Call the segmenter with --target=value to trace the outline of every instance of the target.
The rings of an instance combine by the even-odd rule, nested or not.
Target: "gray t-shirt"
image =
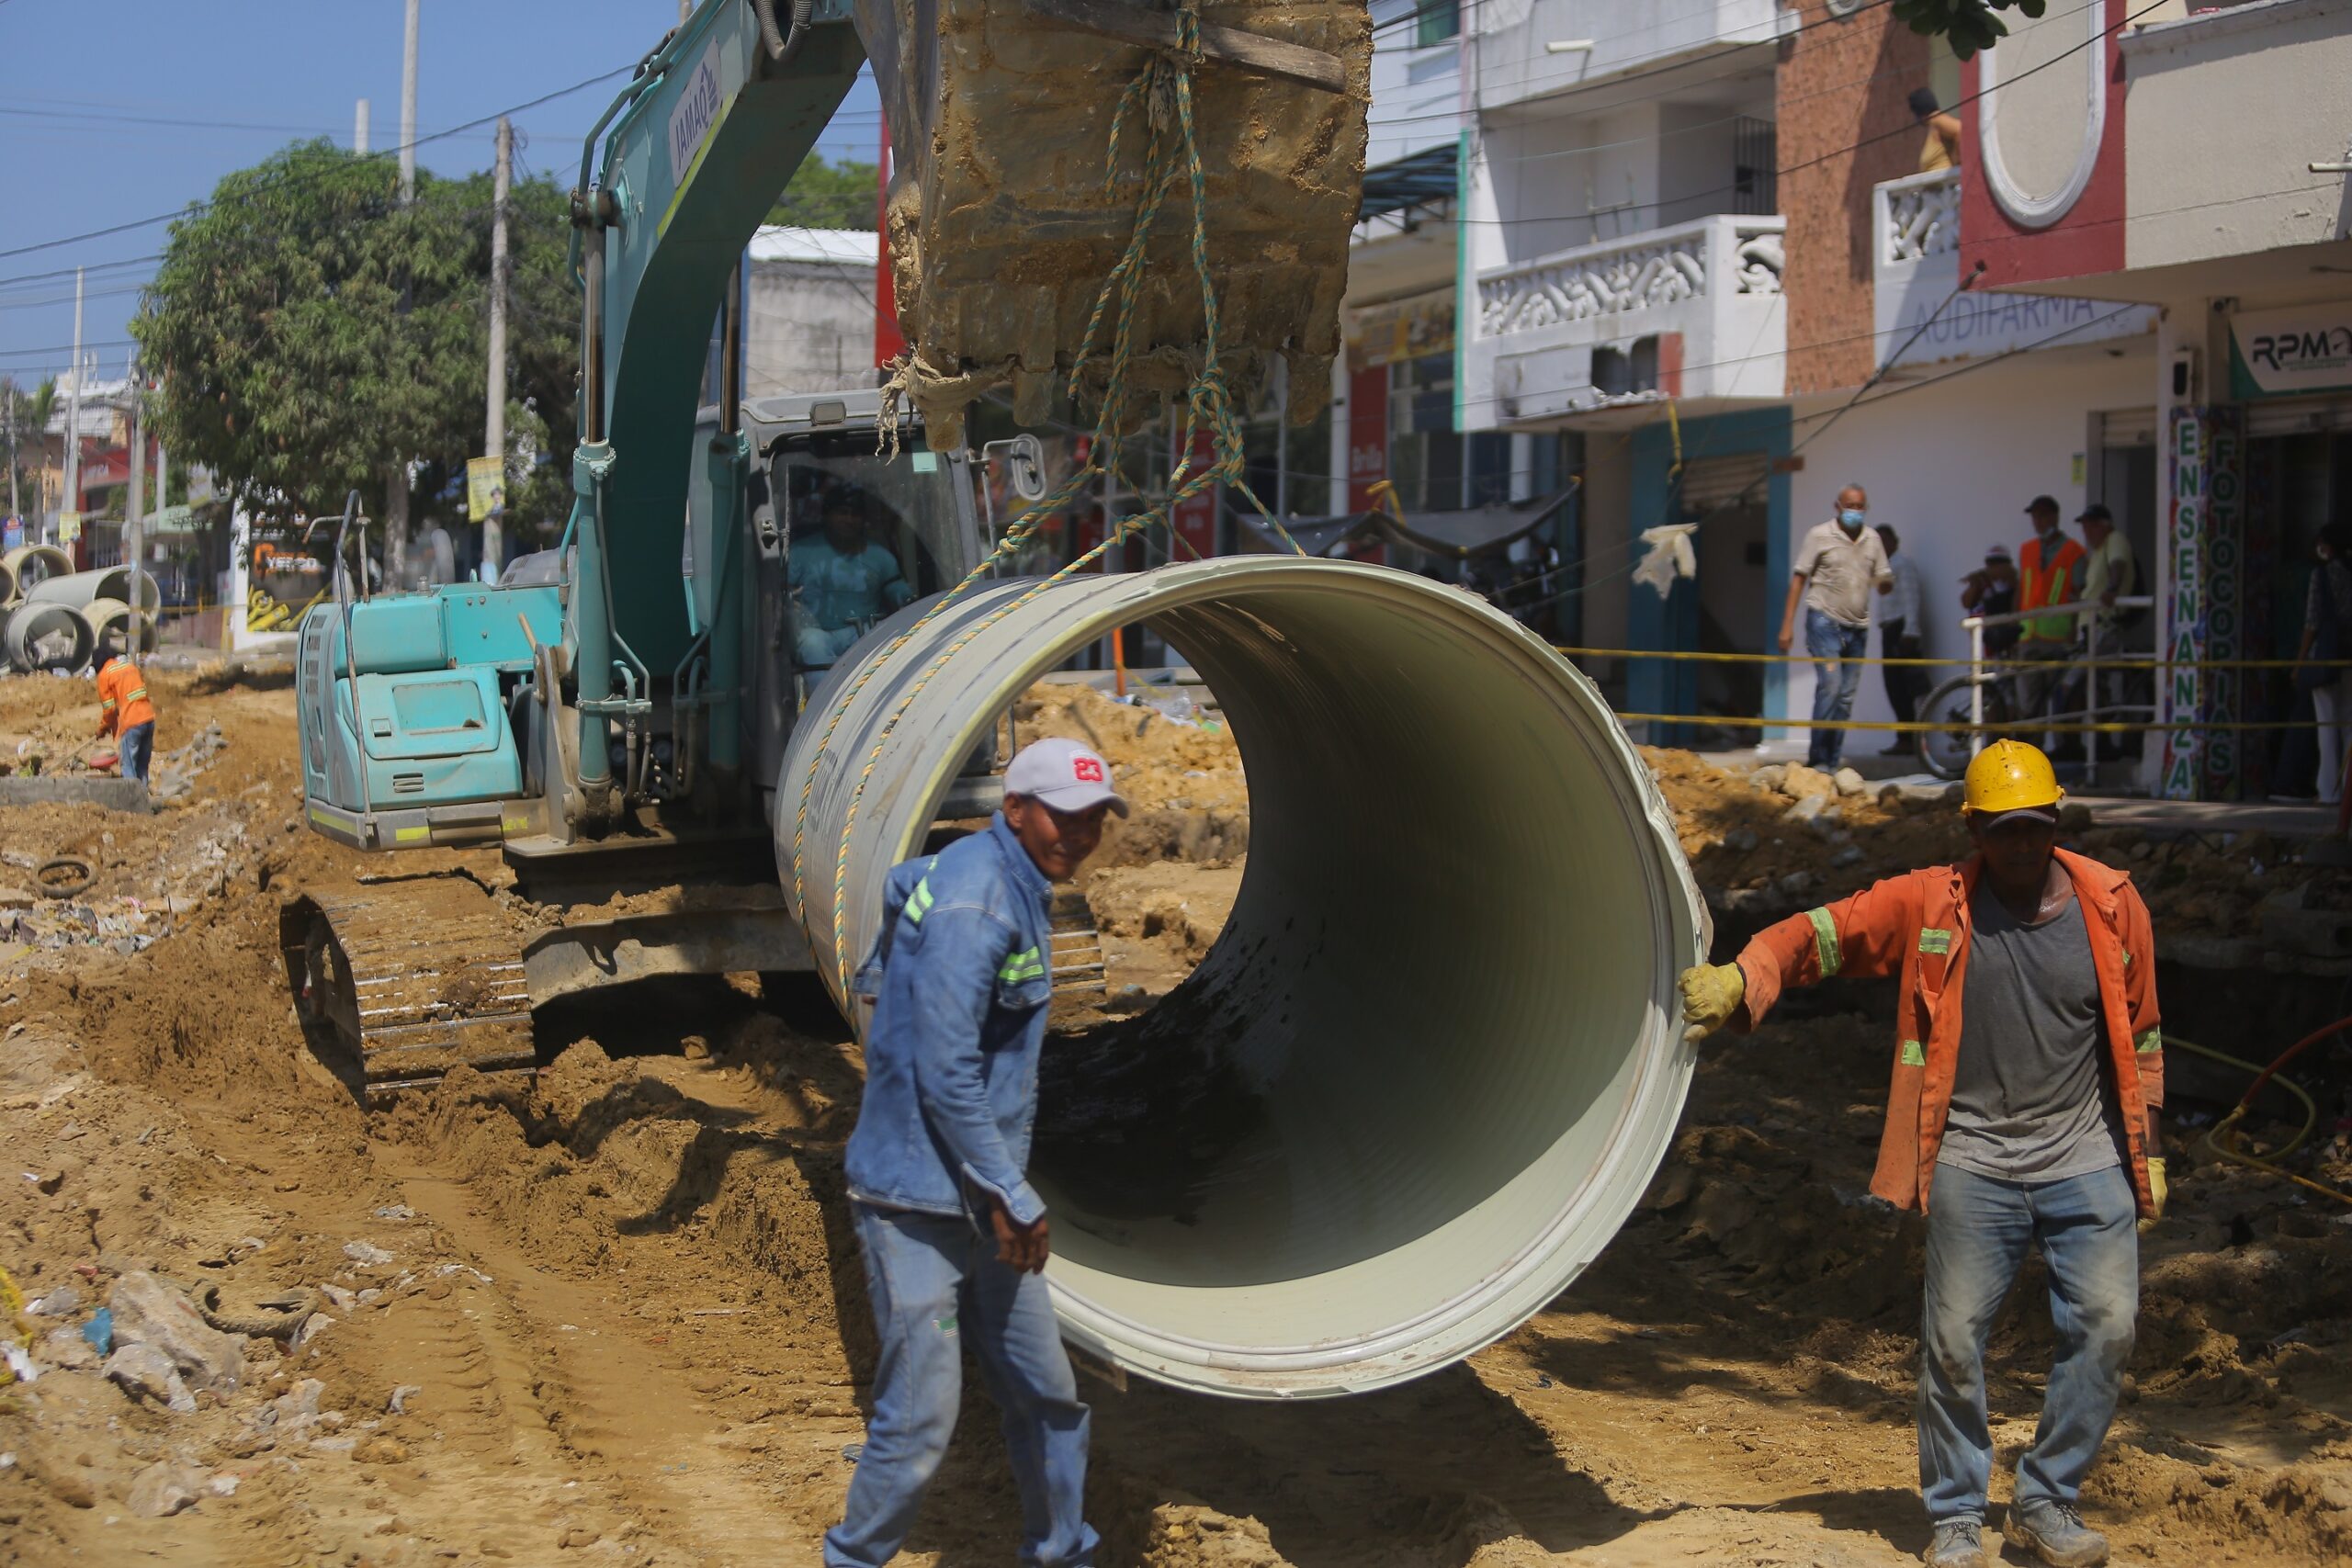
[[[1878,582],[1893,579],[1882,540],[1869,525],[1849,537],[1834,519],[1813,526],[1801,539],[1792,569],[1808,579],[1803,603],[1848,626],[1862,626],[1869,624],[1871,596]]]
[[[2121,1164],[2123,1143],[2100,1067],[2101,1007],[2084,912],[2076,897],[2052,916],[2030,925],[2019,921],[1981,880],[1971,904],[1973,931],[1963,983],[1963,1018],[1951,1100],[1938,1160],[1990,1179],[2041,1183],[2095,1173]]]

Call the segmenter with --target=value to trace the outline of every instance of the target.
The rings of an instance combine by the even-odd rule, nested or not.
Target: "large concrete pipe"
[[[90,661],[95,638],[88,624],[74,606],[51,603],[22,602],[7,610],[0,626],[0,651],[5,651],[10,666],[22,674],[46,671],[72,672],[84,669]]]
[[[77,612],[88,625],[92,634],[94,660],[114,652],[137,656],[153,652],[157,645],[156,617],[150,611],[134,614],[126,603],[109,598],[93,599]]]
[[[35,586],[49,578],[73,572],[72,558],[63,550],[54,546],[28,544],[0,554],[0,569],[5,569],[13,586],[12,596],[28,594]]]
[[[849,672],[879,654],[888,626],[842,659],[788,750],[775,806],[780,864],[793,895],[797,805],[814,773],[800,862],[803,922],[835,995],[835,853],[849,847],[840,914],[853,967],[874,940],[888,865],[919,852],[954,774],[1031,682],[1119,625],[1148,625],[1192,662],[1223,705],[1248,773],[1252,845],[1230,921],[1194,976],[1117,1035],[1048,1044],[1032,1174],[1056,1213],[1050,1280],[1067,1337],[1106,1361],[1172,1384],[1245,1398],[1332,1394],[1392,1384],[1464,1357],[1512,1329],[1568,1284],[1618,1229],[1668,1146],[1692,1066],[1678,1023],[1674,976],[1706,952],[1708,921],[1656,785],[1591,682],[1526,630],[1470,595],[1386,569],[1259,556],[1170,566],[1142,574],[991,584],[950,608],[867,681],[821,750],[818,738]],[[878,740],[881,757],[851,820],[852,792]],[[921,672],[968,636],[934,675]]]
[[[83,608],[105,598],[127,604],[131,601],[131,568],[124,564],[85,571],[51,575],[25,589],[27,602],[55,603]],[[139,575],[146,606],[160,604],[160,593],[154,578],[142,570]]]

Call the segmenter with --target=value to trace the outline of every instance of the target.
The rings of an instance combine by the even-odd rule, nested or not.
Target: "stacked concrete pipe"
[[[125,564],[79,572],[51,574],[27,587],[24,596],[28,603],[58,603],[83,609],[98,600],[111,600],[127,605],[133,601],[132,569]],[[153,575],[141,570],[138,573],[139,602],[144,606],[160,603],[160,590]]]
[[[157,645],[158,635],[155,615],[148,611],[134,612],[127,603],[110,598],[95,598],[78,611],[92,632],[94,660],[117,653],[137,657],[153,651]]]
[[[842,658],[795,734],[775,795],[779,865],[826,982],[862,1031],[866,1020],[843,983],[876,938],[887,867],[921,851],[955,774],[1028,684],[1118,626],[1149,626],[1197,669],[1224,709],[1248,773],[1252,848],[1230,920],[1193,976],[1114,1033],[1048,1043],[1032,1176],[1054,1211],[1053,1292],[1066,1337],[1104,1362],[1172,1384],[1239,1398],[1329,1395],[1393,1384],[1465,1357],[1511,1330],[1572,1282],[1627,1216],[1669,1145],[1692,1065],[1678,1022],[1674,976],[1707,952],[1709,925],[1662,796],[1597,690],[1547,645],[1474,596],[1384,568],[1257,556],[1174,565],[1140,574],[993,583],[956,604],[886,660],[912,607]]]
[[[79,671],[88,666],[96,641],[91,626],[77,608],[62,604],[24,601],[9,608],[0,625],[0,650],[6,653],[9,665],[19,673]]]
[[[0,594],[0,605],[12,603],[49,578],[72,573],[72,558],[60,547],[44,545],[28,545],[0,554],[0,576],[7,584],[7,592]]]

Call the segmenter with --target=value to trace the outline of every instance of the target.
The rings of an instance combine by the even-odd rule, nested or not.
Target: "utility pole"
[[[414,186],[419,21],[419,0],[406,0],[400,159],[400,198],[404,208],[414,200]],[[388,479],[385,543],[385,574],[387,586],[397,592],[403,582],[410,519],[409,479],[405,457],[396,459]]]
[[[505,451],[504,406],[506,399],[506,319],[509,276],[507,211],[510,192],[513,141],[511,122],[503,116],[498,122],[495,144],[486,400],[486,456],[497,463],[503,479]],[[503,503],[482,521],[481,556],[493,579],[503,561]]]
[[[354,152],[364,156],[370,152],[370,99],[364,97],[356,99],[354,138]]]
[[[69,512],[76,513],[75,526],[78,530],[80,497],[80,414],[83,377],[84,291],[84,270],[77,266],[73,357],[73,384],[68,409],[64,471],[64,492],[61,499],[61,533],[63,527],[62,513]]]
[[[126,564],[130,567],[130,604],[133,613],[130,635],[134,651],[140,641],[137,615],[143,607],[142,581],[144,550],[143,512],[145,440],[141,378],[135,355],[130,365],[130,463],[124,531]]]
[[[16,412],[17,390],[11,379],[5,386],[6,401],[4,412],[8,432],[9,446],[8,472],[10,498],[9,516],[22,518],[18,491],[18,440]]]
[[[406,0],[400,161],[400,188],[402,206],[413,202],[414,196],[416,101],[419,46],[419,0]]]

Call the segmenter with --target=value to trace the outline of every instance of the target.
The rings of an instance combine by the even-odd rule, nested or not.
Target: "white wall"
[[[1371,15],[1375,29],[1371,67],[1371,107],[1368,114],[1366,168],[1376,167],[1432,146],[1454,142],[1460,125],[1460,38],[1424,49],[1415,45],[1416,25],[1405,19],[1416,12],[1418,0],[1373,0]],[[1474,8],[1466,2],[1462,10],[1467,27]]]
[[[2123,35],[2120,47],[2130,83],[2126,108],[2127,265],[2136,270],[2335,240],[2352,218],[2352,186],[2342,175],[2312,175],[2306,164],[2346,155],[2345,92],[2352,78],[2352,0],[2274,0]]]
[[[2031,534],[2022,508],[2038,493],[2057,499],[2071,538],[2080,536],[2071,520],[2086,502],[2086,484],[2075,479],[2075,457],[2082,453],[2086,480],[2092,465],[2090,417],[2095,412],[2148,407],[2157,389],[2154,344],[2144,339],[2097,348],[2027,354],[1849,413],[1803,452],[1804,468],[1792,476],[1791,555],[1805,530],[1831,516],[1838,491],[1858,482],[1869,491],[1871,523],[1893,525],[1920,571],[1926,654],[1965,658],[1968,645],[1961,629],[1960,581],[1996,542],[2017,550]],[[1890,719],[1879,668],[1866,670],[1856,707],[1856,718]],[[1790,667],[1786,714],[1800,716],[1811,712],[1814,677],[1809,664]],[[1835,412],[1840,400],[1800,408],[1792,439],[1801,442],[1825,421],[1804,416]],[[1849,734],[1848,752],[1875,751],[1887,737],[1867,730]],[[1771,584],[1775,624],[1787,581]],[[1869,652],[1882,652],[1874,634]]]
[[[1637,6],[1623,0],[1516,0],[1512,4],[1465,6],[1465,17],[1478,28],[1476,88],[1483,108],[1577,89],[1623,73],[1742,43],[1761,44],[1777,38],[1784,24],[1778,0],[1647,0]],[[1591,40],[1589,51],[1551,54],[1547,43]]]
[[[874,264],[753,259],[745,343],[745,395],[753,398],[872,384],[875,336]]]

